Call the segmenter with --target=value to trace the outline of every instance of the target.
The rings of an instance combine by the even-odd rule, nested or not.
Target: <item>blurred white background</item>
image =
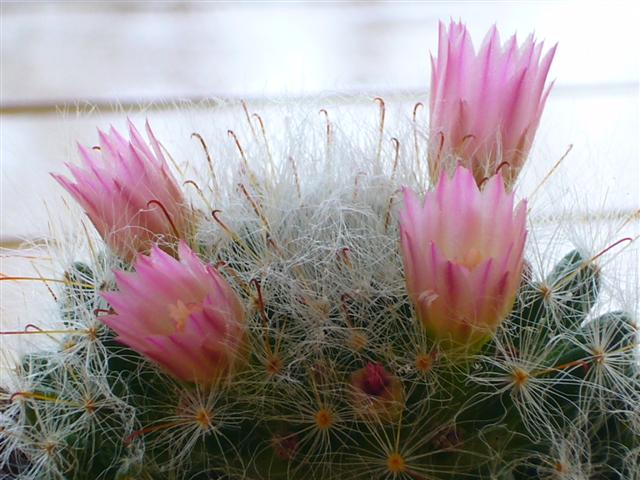
[[[103,126],[105,120],[118,123],[123,114],[103,115],[119,105],[132,112],[153,102],[216,96],[255,100],[280,97],[298,100],[321,95],[361,93],[419,100],[428,99],[429,53],[437,47],[437,21],[461,18],[467,23],[477,45],[494,22],[505,37],[517,31],[521,39],[533,31],[550,46],[558,41],[559,49],[549,77],[556,80],[536,144],[544,156],[559,157],[569,143],[576,144],[571,161],[579,165],[580,182],[597,179],[601,193],[613,194],[612,206],[637,207],[640,176],[638,153],[640,10],[639,2],[329,2],[135,2],[2,2],[0,96],[0,152],[2,175],[0,234],[3,241],[42,236],[46,231],[46,214],[42,205],[43,197],[53,209],[61,192],[46,173],[75,156],[73,140],[94,141],[96,124]],[[94,106],[102,116],[74,115],[79,104],[84,111]],[[164,113],[146,114],[153,119]]]
[[[154,102],[217,97],[253,100],[283,98],[298,101],[320,95],[361,93],[416,100],[428,99],[429,52],[436,49],[438,20],[462,18],[467,24],[477,45],[488,28],[496,22],[504,38],[516,31],[521,39],[533,31],[550,46],[557,41],[560,46],[549,77],[556,80],[536,145],[543,156],[558,158],[570,142],[576,145],[571,160],[578,167],[576,181],[590,181],[603,194],[609,194],[612,206],[637,208],[640,173],[638,154],[640,2],[539,1],[535,2],[230,2],[197,1],[171,2],[134,1],[128,2],[2,2],[0,98],[0,155],[2,174],[0,239],[4,242],[45,235],[47,218],[42,198],[54,209],[61,193],[46,172],[59,169],[62,161],[75,158],[74,140],[95,141],[95,125],[121,121],[122,112],[107,115],[118,104],[131,113]],[[75,115],[78,105],[84,112],[93,108],[102,115]],[[154,119],[167,113],[146,114]]]
[[[96,126],[121,125],[126,111],[135,119],[147,117],[160,127],[159,138],[170,136],[170,123],[179,117],[171,106],[175,100],[214,97],[246,99],[256,105],[275,99],[285,102],[322,101],[360,108],[367,96],[380,95],[410,104],[428,99],[429,52],[436,49],[438,20],[461,19],[467,23],[477,46],[490,26],[496,22],[504,38],[516,31],[522,40],[532,30],[549,45],[560,44],[549,78],[557,80],[547,106],[531,158],[540,165],[526,181],[536,184],[571,143],[575,148],[559,172],[564,184],[578,186],[605,211],[619,211],[623,215],[640,210],[639,114],[640,100],[640,2],[537,1],[533,2],[222,2],[205,1],[7,2],[1,2],[0,61],[0,243],[13,247],[23,239],[37,239],[47,235],[47,210],[60,208],[62,193],[47,172],[62,170],[62,161],[76,160],[74,140],[93,145]],[[29,319],[19,305],[28,301],[25,289],[35,285],[1,283],[3,328],[23,326]],[[33,258],[3,254],[1,273],[34,275]]]

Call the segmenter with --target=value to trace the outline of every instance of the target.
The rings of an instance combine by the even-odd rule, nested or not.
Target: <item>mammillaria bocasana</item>
[[[130,143],[114,132],[103,136],[100,152],[84,152],[87,170],[75,176],[77,184],[61,181],[91,217],[99,235],[87,237],[89,255],[52,256],[64,263],[64,286],[56,292],[62,328],[36,332],[61,337],[53,350],[26,354],[17,368],[16,381],[0,399],[0,477],[49,480],[128,479],[283,479],[524,480],[534,478],[607,480],[636,479],[640,474],[640,378],[636,359],[637,333],[633,294],[621,304],[601,292],[611,287],[607,260],[621,240],[584,244],[562,257],[567,242],[550,241],[533,201],[513,204],[523,194],[512,184],[524,160],[547,92],[543,87],[553,50],[538,64],[541,46],[528,39],[518,51],[513,40],[503,50],[493,29],[479,58],[513,69],[533,91],[517,88],[517,81],[467,68],[464,80],[469,92],[489,91],[482,130],[470,130],[456,91],[449,52],[462,52],[474,66],[467,28],[453,23],[448,34],[442,31],[428,126],[417,113],[394,122],[379,97],[377,115],[363,115],[355,126],[326,104],[281,116],[255,113],[244,103],[216,111],[191,135],[172,127],[173,158],[184,167],[181,190],[162,159],[165,149],[151,133],[149,150],[132,127]],[[502,129],[510,107],[519,120]],[[123,175],[128,187],[115,189]],[[131,161],[141,176],[130,175]],[[457,97],[453,106],[440,102]]]

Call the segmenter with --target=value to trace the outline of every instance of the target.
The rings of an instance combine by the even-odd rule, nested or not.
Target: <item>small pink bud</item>
[[[139,255],[135,263],[135,273],[115,272],[119,291],[101,294],[117,313],[100,317],[101,321],[118,333],[118,340],[155,362],[178,379],[207,385],[230,373],[244,356],[246,326],[243,308],[237,295],[215,269],[201,262],[184,241],[178,243],[179,261],[156,246],[152,247],[150,255]]]
[[[431,59],[432,67],[430,98],[429,165],[432,181],[436,183],[442,171],[450,173],[459,164],[471,170],[478,184],[501,169],[508,187],[513,184],[530,150],[551,86],[544,86],[556,49],[555,45],[542,57],[544,42],[536,43],[532,34],[518,47],[515,35],[502,45],[496,26],[489,31],[479,52],[475,53],[469,33],[464,24],[451,21],[448,30],[443,23],[439,24],[439,41],[437,57]]]
[[[400,212],[401,243],[407,289],[420,320],[430,336],[440,341],[444,349],[461,348],[473,351],[484,343],[511,310],[521,280],[523,265],[523,253],[526,236],[526,202],[522,201],[514,210],[514,194],[506,192],[501,174],[492,177],[481,192],[470,171],[459,166],[452,177],[441,175],[435,190],[427,193],[422,203],[410,189],[404,188],[404,205]]]
[[[369,362],[365,367],[353,373],[351,379],[351,402],[359,416],[369,421],[378,421],[389,422],[393,421],[401,414],[404,407],[404,392],[401,381],[386,370],[381,364]]]
[[[441,431],[437,436],[432,439],[432,443],[435,448],[439,450],[453,450],[461,444],[463,440],[463,438],[461,430],[455,426],[450,426]]]
[[[391,377],[381,364],[375,363],[368,363],[365,368],[365,371],[362,380],[361,387],[362,391],[371,396],[379,397],[384,395],[388,388],[391,382]]]
[[[174,240],[185,237],[188,215],[182,193],[167,164],[160,145],[147,123],[146,128],[150,143],[149,147],[130,121],[129,123],[130,140],[126,139],[112,127],[108,134],[99,130],[100,145],[98,150],[79,146],[83,169],[67,163],[75,182],[56,174],[51,174],[74,198],[82,207],[106,243],[119,255],[131,262],[139,252],[147,252],[153,243],[160,240]]]
[[[288,461],[294,458],[299,450],[300,442],[298,436],[295,434],[282,435],[284,434],[275,434],[271,440],[271,445],[276,457],[283,461]]]

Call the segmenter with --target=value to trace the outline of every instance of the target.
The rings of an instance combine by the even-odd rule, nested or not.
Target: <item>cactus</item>
[[[347,135],[323,108],[321,117],[292,116],[276,134],[267,134],[265,121],[242,105],[248,122],[231,132],[227,143],[192,135],[209,165],[200,179],[185,178],[196,190],[190,209],[191,233],[182,237],[203,263],[216,268],[240,299],[246,313],[246,356],[241,367],[208,383],[179,380],[140,353],[118,341],[102,320],[114,310],[101,294],[115,290],[114,270],[135,268],[102,244],[85,262],[69,262],[57,294],[62,336],[57,350],[27,354],[17,367],[14,389],[0,392],[0,472],[3,478],[36,479],[401,479],[640,479],[640,373],[637,362],[637,326],[633,311],[605,310],[612,301],[601,294],[607,270],[598,263],[604,255],[575,248],[546,271],[536,271],[528,262],[512,310],[481,346],[451,356],[441,341],[427,334],[407,293],[398,225],[399,188],[406,184],[419,191],[429,184],[425,156],[428,148],[417,119],[399,121],[392,136],[385,121],[385,103],[379,99],[381,121]],[[163,238],[166,255],[175,254],[171,238]],[[529,243],[537,244],[537,225],[532,221]],[[524,259],[534,256],[530,247]]]
[[[2,409],[1,465],[8,478],[123,479],[156,478],[292,478],[479,478],[522,479],[536,477],[623,479],[637,477],[639,375],[635,359],[636,331],[632,316],[619,310],[593,317],[604,274],[592,256],[574,249],[538,280],[526,273],[513,310],[488,343],[462,360],[449,358],[420,325],[405,289],[395,207],[397,182],[407,182],[413,172],[409,153],[394,165],[394,148],[362,156],[334,133],[320,151],[308,150],[309,162],[268,173],[267,154],[288,157],[288,150],[268,150],[258,137],[241,148],[250,167],[218,180],[219,211],[209,216],[203,206],[191,244],[205,262],[217,265],[247,307],[250,357],[234,377],[205,387],[175,380],[133,350],[120,344],[98,318],[111,308],[98,293],[114,288],[105,250],[92,264],[75,262],[65,272],[66,285],[59,291],[60,319],[69,330],[58,351],[27,354],[19,368],[20,388],[7,394]],[[354,174],[318,181],[312,172],[334,169],[342,173],[364,171],[379,173],[363,179]]]

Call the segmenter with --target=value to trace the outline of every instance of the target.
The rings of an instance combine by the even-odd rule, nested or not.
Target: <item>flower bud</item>
[[[184,237],[187,226],[188,213],[182,193],[170,171],[159,144],[147,123],[146,128],[150,143],[149,147],[130,121],[129,125],[130,141],[113,128],[107,133],[99,131],[100,144],[99,149],[91,149],[78,145],[84,169],[67,163],[76,183],[58,174],[51,174],[74,198],[83,208],[99,233],[112,250],[128,261],[132,261],[139,252],[147,252],[153,243],[162,240],[174,240]]]
[[[404,205],[400,213],[401,243],[407,289],[419,319],[431,337],[440,341],[440,346],[446,350],[462,348],[472,352],[489,339],[496,328],[511,311],[521,279],[523,264],[523,253],[526,236],[526,202],[522,201],[513,211],[514,195],[506,192],[501,174],[492,177],[481,192],[470,171],[459,166],[452,177],[441,176],[435,191],[426,193],[423,203],[410,189],[404,188]]]
[[[101,294],[117,313],[101,317],[101,321],[118,333],[118,340],[155,362],[178,379],[207,385],[232,372],[244,355],[246,324],[243,308],[237,295],[215,269],[201,262],[185,243],[181,241],[178,246],[179,261],[154,245],[149,256],[139,255],[136,261],[134,273],[115,272],[119,291]]]
[[[353,373],[351,379],[351,402],[358,415],[365,420],[372,421],[392,422],[397,419],[404,409],[404,391],[401,381],[386,370],[381,364],[369,362],[365,367]]]
[[[435,184],[442,172],[450,173],[459,164],[473,171],[477,184],[501,170],[509,187],[513,184],[530,150],[551,85],[545,87],[546,78],[556,50],[556,45],[542,57],[543,42],[536,43],[531,34],[520,47],[514,34],[503,46],[495,25],[488,33],[480,50],[476,55],[469,33],[464,24],[452,22],[447,30],[441,22],[439,26],[439,41],[437,59],[431,58],[432,68],[430,99],[429,149],[429,167],[432,180]]]

